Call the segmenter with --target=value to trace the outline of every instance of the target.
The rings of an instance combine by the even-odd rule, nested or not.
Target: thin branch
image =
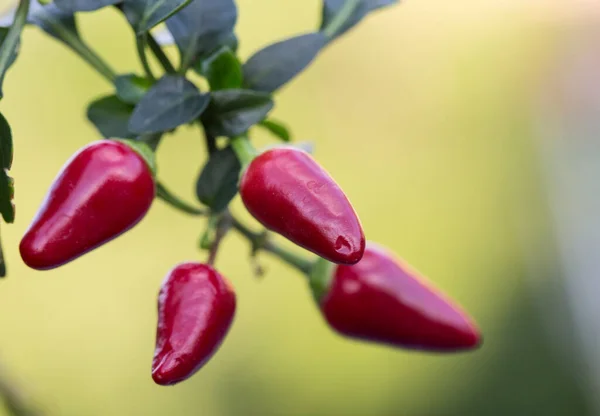
[[[147,32],[147,42],[149,47],[164,69],[168,74],[176,74],[177,72],[175,68],[158,43],[151,33]]]
[[[145,73],[150,80],[157,80],[153,74],[148,61],[146,53],[146,37],[144,34],[136,36],[136,46],[139,58]]]
[[[161,199],[165,202],[181,211],[191,215],[208,215],[207,211],[195,207],[182,200],[171,192],[159,181],[157,181],[156,186],[157,193],[157,197]]]
[[[266,232],[259,233],[253,231],[246,226],[230,214],[229,214],[232,227],[252,243],[253,252],[264,251],[272,254],[284,261],[295,268],[303,274],[308,275],[312,271],[313,263],[301,256],[288,250],[272,241]]]

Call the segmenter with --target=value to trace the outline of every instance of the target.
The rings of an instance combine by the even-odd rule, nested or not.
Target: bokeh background
[[[1,230],[10,276],[0,283],[0,360],[3,374],[48,416],[132,415],[281,416],[598,415],[600,328],[598,324],[600,225],[594,218],[600,210],[600,126],[600,6],[596,1],[558,0],[414,0],[375,14],[332,46],[302,75],[278,94],[274,117],[288,122],[297,140],[314,140],[317,157],[346,191],[360,215],[368,237],[390,247],[459,302],[478,320],[486,339],[477,352],[446,356],[409,352],[344,340],[325,327],[301,276],[265,255],[259,259],[268,272],[263,279],[254,278],[245,241],[232,234],[227,237],[216,265],[238,289],[238,314],[226,342],[206,367],[190,380],[172,388],[157,387],[149,377],[155,332],[157,290],[167,271],[178,262],[204,258],[196,247],[204,222],[178,213],[157,200],[145,220],[128,234],[72,263],[54,271],[38,272],[25,268],[18,254],[18,243],[57,171],[75,150],[99,136],[84,117],[87,102],[110,91],[112,87],[63,46],[31,27],[24,35],[20,58],[7,76],[1,110],[11,122],[15,139],[16,223]],[[238,0],[240,52],[244,58],[267,43],[315,28],[320,12],[319,0]],[[121,16],[111,9],[79,16],[81,34],[120,72],[139,71],[132,35]],[[198,130],[185,128],[162,142],[159,158],[161,177],[175,191],[192,202],[194,181],[206,155]],[[266,145],[271,139],[257,130],[253,140]],[[233,210],[244,213],[237,199]]]

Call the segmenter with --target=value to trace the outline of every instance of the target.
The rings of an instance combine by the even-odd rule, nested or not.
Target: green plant
[[[359,262],[365,250],[364,235],[359,220],[344,194],[328,175],[304,152],[278,149],[269,153],[283,168],[256,168],[253,164],[267,153],[259,156],[250,139],[253,127],[264,128],[287,147],[292,147],[291,134],[285,125],[268,117],[274,105],[273,95],[305,69],[321,52],[373,11],[394,4],[397,0],[323,0],[321,24],[318,29],[269,45],[242,62],[237,53],[238,40],[234,32],[238,11],[233,0],[57,0],[51,1],[22,0],[9,18],[0,19],[0,97],[5,74],[17,57],[21,31],[28,25],[37,26],[50,36],[66,45],[109,82],[115,91],[90,103],[86,114],[104,140],[120,140],[152,156],[166,135],[183,125],[194,124],[203,132],[209,156],[197,180],[196,193],[201,206],[185,202],[171,192],[154,173],[155,195],[164,202],[187,214],[207,217],[207,227],[201,239],[201,248],[207,252],[207,266],[211,271],[222,239],[232,229],[249,241],[253,257],[260,252],[270,253],[309,277],[324,267],[322,261],[310,259],[282,247],[268,231],[255,232],[242,223],[229,209],[229,204],[241,189],[243,199],[250,212],[269,229],[280,233],[300,245],[330,260],[347,264],[339,270],[362,270],[367,266]],[[118,74],[80,37],[77,22],[78,13],[97,10],[104,7],[113,7],[131,25],[143,73]],[[0,114],[0,212],[7,223],[14,221],[13,183],[8,174],[11,165],[13,149],[11,130],[7,121]],[[42,264],[38,268],[56,267],[109,240],[128,228],[114,227],[103,220],[98,224],[112,231],[95,237],[72,253]],[[166,56],[152,29],[164,22],[179,52],[177,66]],[[192,72],[204,77],[210,88],[204,92],[188,78]],[[74,223],[70,217],[65,222],[66,231],[59,237],[71,248],[73,235],[69,229]],[[148,63],[150,52],[161,65],[162,73],[157,75]],[[118,202],[110,192],[102,197],[103,203]],[[43,257],[48,254],[43,246],[36,245],[36,255]],[[396,319],[414,319],[400,311]],[[52,200],[57,188],[56,182],[49,195]],[[82,204],[83,214],[89,214],[88,205]],[[445,302],[431,302],[435,309]],[[208,350],[216,349],[219,343],[213,342]],[[265,211],[260,204],[271,204]],[[227,138],[222,145],[216,139]],[[29,265],[27,253],[22,256]],[[199,367],[197,362],[187,370]],[[143,208],[135,211],[142,216]]]

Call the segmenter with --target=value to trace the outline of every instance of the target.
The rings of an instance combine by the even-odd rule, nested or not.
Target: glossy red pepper
[[[88,252],[127,231],[142,219],[150,207],[155,195],[155,186],[151,169],[143,157],[126,144],[117,141],[101,140],[92,143],[79,150],[64,166],[49,190],[42,205],[20,243],[20,253],[25,263],[34,269],[45,270],[60,266]]]
[[[171,270],[163,284],[158,298],[158,321],[156,347],[152,367],[152,377],[158,385],[173,385],[190,377],[204,365],[218,349],[229,329],[235,313],[236,301],[233,289],[227,280],[209,265],[194,263],[183,263]]]
[[[343,264],[354,264],[360,260],[364,251],[365,239],[361,224],[351,204],[341,189],[322,167],[306,152],[293,148],[275,148],[262,153],[251,162],[243,174],[240,183],[240,194],[247,209],[254,217],[268,229],[278,233],[300,246],[332,262]]]
[[[388,251],[369,242],[362,260],[354,266],[340,265],[319,268],[321,274],[315,274],[311,283],[323,314],[330,326],[345,336],[406,348],[434,351],[452,351],[476,348],[480,344],[481,336],[472,319],[456,305],[433,287],[408,266],[392,256]]]

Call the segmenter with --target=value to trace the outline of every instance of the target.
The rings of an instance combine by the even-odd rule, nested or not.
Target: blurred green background
[[[301,276],[264,254],[259,261],[268,269],[265,279],[254,279],[245,242],[233,234],[227,238],[216,265],[235,285],[238,295],[237,316],[228,338],[209,364],[189,381],[171,388],[157,387],[149,377],[154,344],[157,290],[167,271],[178,262],[204,258],[196,248],[204,223],[156,202],[143,222],[128,234],[72,263],[54,271],[38,272],[25,268],[18,254],[18,242],[58,170],[75,150],[99,136],[84,116],[88,101],[111,91],[112,87],[64,47],[32,27],[25,34],[19,59],[7,76],[1,110],[11,122],[15,139],[16,224],[1,228],[10,276],[0,283],[0,360],[10,377],[49,415],[89,416],[102,415],[311,415],[342,416],[529,415],[590,415],[585,386],[573,365],[561,359],[545,333],[527,281],[532,269],[523,250],[524,243],[541,248],[544,270],[552,270],[544,196],[540,186],[531,134],[530,103],[561,39],[577,27],[579,8],[558,1],[488,0],[414,0],[374,15],[326,51],[309,70],[278,94],[274,117],[288,122],[296,140],[315,140],[316,156],[346,191],[360,215],[368,237],[393,249],[464,306],[480,324],[486,339],[477,352],[447,356],[405,352],[341,339],[324,325]],[[239,38],[242,58],[270,42],[316,27],[320,10],[319,0],[240,0]],[[165,140],[159,152],[160,176],[176,192],[192,201],[194,181],[206,155],[198,130],[185,128]],[[122,18],[111,9],[80,16],[80,32],[120,72],[139,71],[132,35]],[[254,140],[266,145],[270,138],[257,131]],[[236,199],[233,210],[244,212]]]

